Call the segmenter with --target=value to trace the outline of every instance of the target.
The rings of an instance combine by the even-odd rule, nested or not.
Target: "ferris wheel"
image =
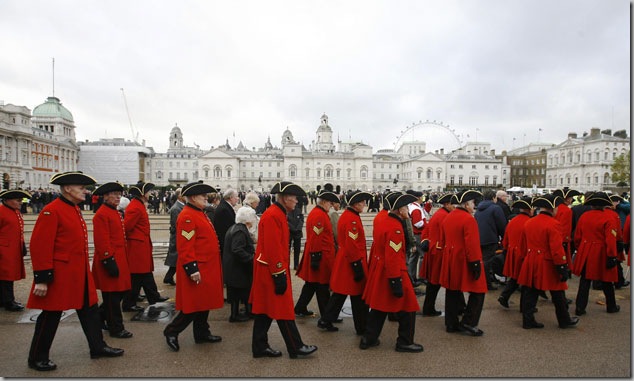
[[[425,141],[427,152],[432,152],[436,149],[444,148],[447,152],[464,146],[462,135],[457,133],[455,129],[446,124],[441,121],[420,120],[405,127],[396,138],[394,145],[394,149],[396,152],[404,142],[413,141]]]

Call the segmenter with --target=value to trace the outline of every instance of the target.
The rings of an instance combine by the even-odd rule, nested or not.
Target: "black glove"
[[[560,281],[563,282],[567,281],[570,277],[570,272],[568,267],[566,263],[561,265],[556,265],[555,267],[557,271],[560,275]]]
[[[617,241],[617,253],[622,253],[624,250],[624,243],[621,241]]]
[[[402,297],[403,295],[402,279],[399,277],[395,277],[397,278],[388,278],[389,282],[393,295],[398,298]]]
[[[322,258],[322,252],[313,252],[315,253],[310,253],[310,263],[311,269],[316,270],[318,270],[320,266],[320,262]]]
[[[27,252],[27,248],[25,243],[23,243],[22,246],[22,255],[23,257],[26,256]]]
[[[282,273],[272,275],[275,286],[275,294],[278,295],[282,295],[286,292],[287,288],[287,281],[286,272],[282,272]]]
[[[351,264],[354,275],[354,278],[353,278],[355,282],[359,282],[364,279],[364,272],[362,264],[362,260],[357,260],[359,261],[352,262]]]
[[[481,266],[481,262],[479,261],[475,261],[471,262],[468,262],[468,267],[472,274],[474,278],[474,280],[478,280],[480,278],[482,271]]]
[[[114,256],[105,259],[101,261],[104,266],[104,267],[110,276],[115,278],[119,276],[119,270],[116,262]]]
[[[421,242],[421,250],[426,253],[429,249],[429,240],[423,240],[425,241]]]
[[[623,249],[626,254],[628,254],[630,249],[630,243],[624,243],[623,245]]]
[[[617,257],[607,257],[606,263],[606,267],[607,269],[611,269],[617,266],[619,262]]]

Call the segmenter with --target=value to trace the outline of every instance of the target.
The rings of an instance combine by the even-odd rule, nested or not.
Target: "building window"
[[[218,178],[222,177],[222,171],[220,167],[221,166],[215,166],[213,172],[213,174],[214,178]]]
[[[291,178],[295,178],[296,176],[297,167],[295,165],[291,165],[289,168],[289,177]]]
[[[477,185],[477,177],[473,176],[470,176],[469,179],[469,184],[472,185],[472,186]]]
[[[463,183],[463,176],[459,176],[458,179],[458,185],[462,185]]]
[[[476,165],[474,163],[472,166],[472,169],[476,169]]]
[[[453,185],[454,185],[455,179],[454,180],[455,176],[451,175],[453,176],[450,176],[450,184]]]
[[[461,164],[459,164],[458,168],[461,169],[463,168],[463,165]]]
[[[489,176],[485,176],[485,186],[488,186],[489,184]]]
[[[493,176],[492,185],[495,186],[497,185],[497,176]]]

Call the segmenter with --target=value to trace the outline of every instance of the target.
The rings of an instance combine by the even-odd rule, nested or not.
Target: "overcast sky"
[[[55,58],[54,93],[74,115],[77,139],[133,138],[120,88],[124,88],[134,128],[141,140],[159,152],[167,151],[170,130],[176,123],[183,130],[186,145],[207,149],[224,143],[227,138],[232,146],[241,141],[248,147],[262,147],[269,135],[273,144],[280,147],[281,135],[287,127],[308,149],[324,112],[328,115],[335,139],[361,141],[377,149],[393,147],[402,131],[420,121],[441,121],[466,141],[489,141],[498,152],[533,142],[561,143],[570,131],[581,134],[593,127],[630,130],[630,2],[625,0],[484,0],[242,1],[179,0],[121,1],[1,0],[0,5],[0,101],[34,108],[53,94],[52,58]],[[430,151],[438,147],[456,148],[457,142],[444,130],[425,123],[406,135],[406,139],[426,140]]]

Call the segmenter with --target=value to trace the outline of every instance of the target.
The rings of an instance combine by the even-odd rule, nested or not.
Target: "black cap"
[[[532,204],[533,207],[547,208],[551,209],[555,209],[559,205],[563,203],[563,199],[559,196],[552,194],[548,194],[546,195],[540,196],[533,199]]]
[[[611,194],[609,197],[612,202],[620,202],[624,201],[624,198],[617,194]]]
[[[145,183],[141,181],[140,181],[135,185],[131,187],[130,186],[129,192],[131,195],[136,196],[142,196],[144,195],[155,187],[156,186],[152,183]]]
[[[6,200],[11,199],[21,199],[26,198],[31,199],[31,196],[32,197],[30,193],[24,190],[16,189],[18,190],[6,190],[1,192],[0,195],[0,199]]]
[[[391,210],[394,202],[398,197],[398,196],[402,195],[402,192],[398,191],[392,191],[385,195],[383,201],[383,208],[389,210]]]
[[[516,200],[511,206],[512,208],[525,209],[532,209],[532,198],[528,196],[525,196],[520,199]]]
[[[323,190],[317,195],[317,198],[328,201],[336,203],[340,203],[341,202],[338,196],[334,193],[329,191]]]
[[[455,195],[455,201],[459,204],[461,204],[470,200],[476,200],[476,201],[482,198],[482,194],[478,191],[474,190],[466,190],[461,192],[460,192]]]
[[[305,191],[298,185],[288,181],[280,181],[282,182],[275,183],[270,192],[272,194],[277,194],[277,193],[293,195],[301,197],[306,195]]]
[[[348,205],[352,205],[359,202],[371,200],[372,196],[370,193],[362,191],[355,191],[346,196],[346,200]]]
[[[56,174],[51,177],[50,183],[56,185],[93,185],[97,182],[92,176],[87,175],[80,171],[70,171]]]
[[[121,191],[121,193],[124,189],[124,188],[122,184],[118,182],[108,182],[98,187],[93,193],[95,195],[103,195],[107,193],[117,191]]]
[[[556,196],[558,196],[564,199],[566,198],[570,198],[581,194],[580,192],[576,190],[570,189],[567,187],[562,188],[564,189],[558,189],[554,190],[552,194]]]
[[[330,183],[326,183],[325,185],[324,183],[323,190],[331,192],[334,192],[334,186]]]
[[[441,204],[450,203],[454,202],[453,201],[454,195],[453,193],[445,193],[438,198],[437,202]]]
[[[584,201],[584,205],[595,206],[611,206],[613,205],[612,201],[608,195],[604,192],[595,192],[589,197]]]
[[[422,192],[410,189],[406,191],[406,194],[412,195],[418,198],[422,197],[423,193]]]
[[[195,195],[213,193],[217,193],[217,190],[211,186],[203,183],[201,179],[200,181],[196,182],[189,183],[183,186],[181,192],[181,196],[191,196]]]
[[[400,208],[418,200],[419,199],[415,196],[410,194],[400,194],[394,201],[392,205],[392,210],[397,210]]]

